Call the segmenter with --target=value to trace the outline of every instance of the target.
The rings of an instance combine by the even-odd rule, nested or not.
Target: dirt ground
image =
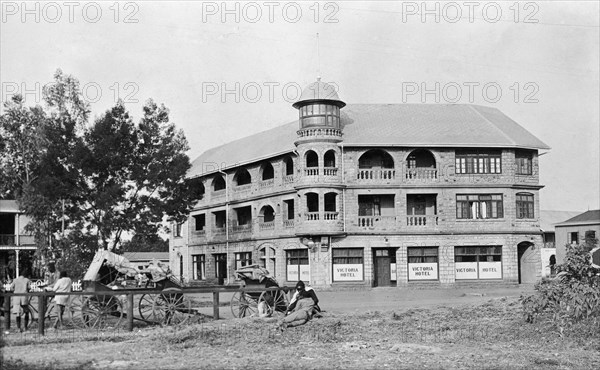
[[[530,287],[505,289],[467,290],[452,289],[436,290],[409,290],[393,288],[318,293],[325,311],[324,318],[313,320],[304,326],[280,332],[273,321],[255,318],[211,320],[181,327],[147,328],[138,327],[131,333],[120,330],[107,332],[74,330],[52,331],[45,337],[12,333],[2,338],[2,369],[190,369],[194,368],[263,369],[299,368],[394,369],[600,369],[600,340],[582,341],[575,336],[563,337],[545,324],[526,324],[521,317],[518,295],[531,291]],[[222,316],[227,316],[228,307],[221,307]]]

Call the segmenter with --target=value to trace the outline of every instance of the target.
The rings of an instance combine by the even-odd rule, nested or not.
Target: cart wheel
[[[98,329],[115,328],[119,326],[123,316],[123,306],[120,300],[115,296],[96,295],[89,297],[84,301],[81,312],[81,319],[85,327]]]
[[[83,327],[83,321],[82,316],[83,308],[86,298],[80,295],[75,296],[71,296],[69,304],[65,309],[63,320],[68,320],[71,325],[77,327]]]
[[[153,309],[154,303],[159,294],[143,294],[140,298],[138,305],[138,309],[141,319],[152,322],[158,322],[157,318],[153,315]]]
[[[258,299],[253,297],[252,295],[247,292],[235,292],[231,300],[230,304],[232,313],[234,317],[239,318],[256,315],[258,311]]]
[[[171,289],[166,289],[165,293],[157,294],[153,303],[152,315],[155,321],[165,325],[180,325],[186,322],[194,313],[191,308],[191,301],[182,294],[178,289],[173,289],[172,293],[166,292]]]
[[[287,309],[288,303],[286,294],[280,290],[275,291],[264,291],[260,296],[258,301],[259,303],[264,302],[267,308],[267,315],[270,316],[278,312],[283,313]]]

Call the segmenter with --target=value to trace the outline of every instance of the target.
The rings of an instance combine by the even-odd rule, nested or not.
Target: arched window
[[[424,149],[418,149],[411,152],[407,158],[407,168],[411,169],[420,168],[436,168],[436,163],[435,158],[432,153],[428,150]]]
[[[274,170],[272,165],[270,164],[272,163],[264,163],[261,169],[262,177],[262,179],[263,181],[273,179],[274,177]]]
[[[262,222],[267,223],[265,222],[270,222],[274,221],[275,215],[275,213],[272,207],[268,205],[262,207],[259,213]]]
[[[223,177],[219,174],[217,174],[213,180],[212,185],[214,191],[224,190],[226,187],[226,183]]]
[[[337,198],[337,193],[331,192],[330,193],[326,193],[324,196],[324,211],[327,212],[336,212],[337,210],[337,206],[336,202]]]
[[[373,149],[364,153],[359,159],[359,168],[383,168],[390,169],[394,168],[394,163],[393,159],[390,154],[383,150],[377,149]]]
[[[251,176],[249,172],[245,169],[241,169],[236,172],[236,173],[234,177],[234,181],[238,187],[239,186],[249,184],[251,183]]]
[[[324,167],[336,167],[336,157],[335,152],[334,150],[330,150],[326,152],[324,156]]]
[[[295,174],[294,173],[293,161],[292,158],[288,157],[287,157],[282,161],[284,162],[285,170],[285,174],[286,176],[291,175]]]
[[[306,163],[306,167],[318,167],[318,157],[317,153],[312,150],[308,150],[305,155]]]
[[[306,203],[307,211],[310,212],[318,212],[319,210],[319,197],[317,193],[307,193],[306,196]]]

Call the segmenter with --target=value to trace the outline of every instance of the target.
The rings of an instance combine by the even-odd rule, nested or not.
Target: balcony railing
[[[412,227],[421,227],[434,226],[438,225],[438,216],[436,215],[421,215],[419,216],[407,216],[407,226]]]
[[[390,180],[395,179],[395,169],[359,169],[357,175],[357,180]]]
[[[319,168],[315,167],[310,167],[312,168],[305,168],[305,176],[318,176],[319,174]]]
[[[264,180],[259,182],[259,188],[262,189],[269,188],[273,186],[274,184],[274,179],[267,179],[269,180]]]
[[[338,168],[326,167],[325,167],[323,172],[325,176],[337,176],[337,174]]]
[[[224,227],[214,227],[212,230],[212,234],[215,235],[225,235],[226,233],[226,228]]]
[[[325,212],[324,213],[324,220],[337,220],[339,215],[339,212],[335,212],[327,211]]]
[[[16,237],[16,235],[12,234],[0,234],[0,245],[15,245]]]
[[[364,228],[377,228],[390,227],[395,225],[395,220],[396,220],[395,216],[358,216],[358,226]]]
[[[259,223],[259,230],[262,231],[274,230],[275,228],[275,222],[273,221],[269,221],[271,222],[265,222]]]
[[[235,192],[245,192],[251,190],[252,184],[246,184],[242,185],[236,186],[233,188]]]
[[[204,229],[200,230],[195,230],[194,233],[196,236],[205,236],[206,234],[206,230]]]
[[[211,199],[216,199],[220,198],[225,197],[226,193],[226,189],[220,189],[222,190],[213,191],[211,197],[213,198]]]
[[[423,168],[411,168],[413,169],[408,169],[406,173],[406,179],[411,180],[415,179],[424,180],[432,180],[437,179],[437,169]]]
[[[242,225],[235,225],[231,227],[231,232],[234,233],[238,233],[247,232],[251,231],[252,227],[252,224],[250,223]]]
[[[283,223],[283,227],[286,228],[294,228],[294,220],[292,219],[288,220],[284,220]]]
[[[317,212],[306,212],[305,215],[305,220],[308,221],[317,221],[321,218],[320,217],[318,210]]]
[[[293,174],[291,175],[287,175],[283,177],[283,184],[289,184],[294,182],[294,178]]]

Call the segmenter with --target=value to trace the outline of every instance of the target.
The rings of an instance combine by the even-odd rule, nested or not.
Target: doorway
[[[391,286],[395,286],[396,282],[395,271],[396,262],[395,249],[391,248],[385,249],[373,249],[374,275],[373,286],[378,287]]]
[[[537,269],[540,257],[535,252],[535,245],[530,242],[522,242],[518,244],[518,280],[519,284],[532,284],[536,282]]]
[[[225,281],[227,277],[227,254],[214,254],[215,262],[215,277],[216,275],[218,285],[224,285]]]

